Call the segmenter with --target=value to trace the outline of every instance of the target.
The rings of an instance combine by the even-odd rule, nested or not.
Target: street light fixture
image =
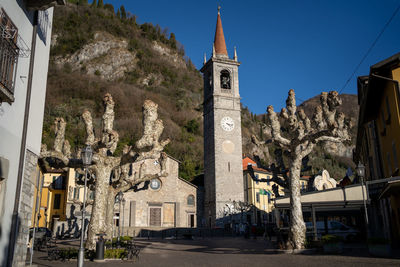
[[[364,193],[365,177],[365,166],[360,162],[359,162],[356,168],[356,170],[357,174],[361,181],[362,189],[363,201],[365,213],[365,217],[367,232],[368,230],[368,225],[369,223],[367,209],[366,205],[366,201]]]
[[[123,214],[121,222],[122,226],[122,235],[124,235],[124,223],[125,215],[124,210],[125,212],[125,207],[126,201],[124,197],[122,200],[122,216]]]
[[[84,247],[83,247],[85,228],[85,211],[87,183],[88,167],[91,164],[92,160],[93,153],[92,149],[90,145],[87,145],[86,148],[81,151],[81,157],[83,165],[85,169],[84,186],[83,206],[82,211],[81,229],[81,233],[80,246],[78,254],[78,267],[83,267],[84,259]]]
[[[363,180],[365,176],[365,166],[360,162],[359,162],[356,168],[357,175]]]
[[[118,247],[120,244],[120,239],[121,223],[121,206],[123,199],[123,193],[121,191],[117,194],[116,199],[116,200],[119,204],[119,212],[118,221],[119,219],[118,228],[118,236],[117,241]]]

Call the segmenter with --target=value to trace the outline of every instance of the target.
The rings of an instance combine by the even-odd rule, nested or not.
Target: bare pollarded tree
[[[115,196],[120,191],[126,191],[134,188],[139,184],[157,177],[167,176],[165,167],[167,156],[162,152],[165,146],[169,143],[169,139],[159,141],[164,128],[163,123],[158,117],[157,109],[159,105],[149,100],[145,101],[143,107],[143,134],[141,139],[136,142],[136,147],[138,151],[148,148],[146,151],[137,152],[131,146],[124,147],[122,156],[114,156],[113,154],[117,147],[119,136],[117,132],[113,129],[114,119],[114,102],[111,95],[107,93],[103,98],[104,112],[102,120],[101,136],[96,138],[94,130],[92,117],[89,111],[84,111],[82,117],[85,123],[87,137],[86,138],[86,145],[90,145],[94,151],[92,163],[89,168],[94,186],[95,195],[93,204],[91,217],[88,230],[88,239],[86,243],[86,247],[91,250],[95,248],[95,244],[96,234],[103,233],[110,233]],[[79,158],[80,152],[76,157],[72,157],[69,144],[65,137],[66,122],[61,118],[57,118],[55,122],[55,131],[56,135],[53,150],[47,151],[46,147],[42,145],[41,158],[51,166],[56,167],[65,167],[82,168],[82,162]],[[139,162],[143,162],[147,159],[153,159],[159,161],[160,171],[155,174],[147,174],[141,163],[139,170],[129,175],[128,169],[132,163]],[[114,172],[114,179],[111,178]],[[107,238],[111,238],[110,234]]]
[[[268,106],[267,111],[268,123],[271,128],[272,141],[278,145],[284,150],[289,162],[288,163],[287,177],[284,177],[282,185],[288,185],[290,194],[290,204],[291,206],[289,238],[287,248],[300,249],[304,248],[306,229],[303,217],[300,195],[300,174],[303,158],[310,154],[318,142],[328,141],[341,143],[349,141],[350,137],[348,132],[350,125],[343,113],[337,113],[337,107],[342,104],[336,91],[326,92],[321,93],[320,100],[320,105],[316,107],[312,120],[308,118],[303,110],[296,107],[295,94],[294,90],[290,90],[286,102],[286,108],[282,109],[279,115],[274,111],[272,106]],[[265,145],[264,141],[255,142],[259,146]],[[278,166],[283,165],[278,163]]]

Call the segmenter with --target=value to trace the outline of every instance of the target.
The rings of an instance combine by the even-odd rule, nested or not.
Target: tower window
[[[220,80],[221,86],[221,88],[226,89],[231,89],[231,82],[230,75],[229,71],[225,70],[222,70],[220,76],[221,82]]]
[[[192,206],[194,206],[195,202],[194,195],[189,195],[187,198],[187,205]]]

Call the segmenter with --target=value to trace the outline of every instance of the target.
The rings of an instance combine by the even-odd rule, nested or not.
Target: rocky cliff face
[[[43,133],[43,143],[51,144],[54,137],[52,128],[55,117],[64,117],[69,124],[66,134],[73,148],[82,146],[85,134],[81,122],[81,115],[84,109],[92,111],[94,123],[100,123],[102,109],[99,104],[104,93],[111,93],[115,101],[115,126],[120,135],[120,141],[116,151],[117,155],[124,145],[134,145],[142,126],[140,115],[143,101],[149,98],[159,105],[159,116],[165,122],[164,138],[171,138],[171,145],[166,147],[166,152],[182,162],[180,172],[182,178],[189,179],[202,172],[203,147],[202,142],[202,114],[199,106],[202,100],[202,81],[201,76],[191,63],[184,58],[184,50],[172,34],[170,35],[158,25],[153,26],[150,22],[140,25],[131,18],[123,19],[109,9],[68,4],[64,6],[56,7],[55,12],[46,101],[46,109]]]
[[[93,40],[71,55],[63,56],[59,56],[54,59],[57,66],[63,66],[66,64],[70,64],[73,70],[80,70],[87,74],[100,76],[100,77],[111,81],[123,77],[126,71],[130,71],[134,68],[136,63],[135,56],[136,55],[135,51],[130,52],[127,48],[128,44],[127,40],[119,38],[105,32],[95,32]]]
[[[134,70],[137,64],[137,51],[128,48],[128,41],[123,38],[119,38],[106,32],[95,32],[93,40],[71,55],[55,57],[54,61],[59,68],[69,63],[74,71],[79,70],[90,75],[95,75],[107,80],[113,81],[124,77],[126,72]],[[160,43],[153,41],[151,49],[165,60],[171,63],[174,67],[186,69],[186,63],[178,53]],[[162,76],[153,73],[149,73],[140,80],[141,85],[150,85],[153,80],[157,86],[162,82]],[[52,39],[55,45],[57,43],[57,35],[54,35]]]

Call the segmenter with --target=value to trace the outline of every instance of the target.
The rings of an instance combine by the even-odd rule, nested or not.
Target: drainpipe
[[[12,266],[13,259],[14,253],[15,245],[17,241],[18,231],[20,224],[18,211],[20,204],[22,182],[23,180],[23,174],[25,160],[26,144],[28,125],[30,105],[31,96],[32,88],[32,83],[34,64],[37,32],[38,16],[38,11],[35,11],[32,24],[33,26],[32,34],[31,51],[28,79],[25,107],[24,117],[22,137],[21,142],[17,181],[16,191],[16,195],[14,205],[9,243],[7,262],[7,266]]]

